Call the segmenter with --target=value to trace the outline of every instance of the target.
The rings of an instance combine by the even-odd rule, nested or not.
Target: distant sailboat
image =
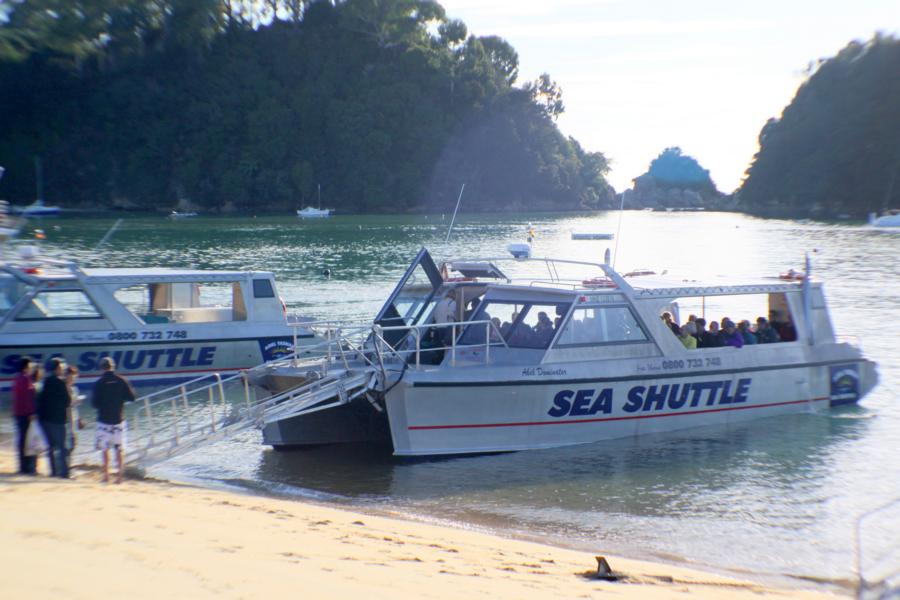
[[[25,217],[35,217],[58,216],[62,210],[57,206],[49,206],[44,204],[43,195],[43,186],[41,162],[39,158],[35,158],[37,198],[32,204],[25,206],[11,206],[11,211],[16,214],[19,214]]]
[[[314,208],[309,206],[296,211],[297,216],[304,219],[309,218],[325,218],[330,217],[331,209],[321,209],[321,187],[319,184],[317,189],[318,199],[318,208]]]

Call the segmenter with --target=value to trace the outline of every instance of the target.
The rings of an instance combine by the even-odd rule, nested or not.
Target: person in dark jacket
[[[33,364],[30,358],[24,357],[19,360],[17,373],[12,384],[12,413],[16,430],[16,437],[19,462],[19,473],[36,475],[37,456],[25,456],[25,447],[26,435],[29,425],[36,419],[35,386],[32,376]]]
[[[69,478],[68,451],[66,445],[66,426],[71,400],[68,388],[62,378],[65,366],[64,360],[57,358],[53,358],[47,363],[50,374],[44,381],[41,390],[37,396],[37,411],[40,423],[48,442],[52,477]]]
[[[124,417],[124,403],[135,400],[135,394],[130,384],[122,377],[115,372],[115,361],[109,357],[103,357],[99,364],[102,374],[95,384],[92,399],[92,403],[97,412],[96,448],[102,452],[103,464],[103,482],[109,482],[109,449],[115,450],[118,469],[116,483],[121,483],[124,475],[124,450],[126,439],[126,423]]]

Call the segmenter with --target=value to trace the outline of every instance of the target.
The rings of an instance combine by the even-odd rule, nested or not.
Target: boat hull
[[[840,404],[855,403],[878,382],[873,362],[849,357],[845,359],[786,366],[753,367],[726,371],[685,372],[678,371],[651,376],[600,377],[569,368],[556,370],[569,376],[546,379],[459,381],[410,378],[388,395],[386,403],[395,455],[432,455],[478,453],[548,448],[710,425],[718,425],[788,413],[823,409]]]
[[[30,345],[0,345],[0,391],[9,392],[19,358],[27,356],[44,365],[50,358],[59,357],[79,369],[81,382],[87,384],[94,382],[100,375],[99,360],[108,355],[116,361],[118,371],[135,386],[152,386],[171,385],[215,373],[227,375],[255,366],[263,362],[280,358],[291,351],[293,339],[290,335],[266,337],[194,339],[122,343],[100,342]],[[315,338],[311,335],[298,338],[298,346],[310,342]]]

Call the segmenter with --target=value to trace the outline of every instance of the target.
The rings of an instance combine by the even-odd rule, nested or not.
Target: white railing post
[[[491,341],[491,336],[493,323],[490,321],[486,321],[486,337],[485,360],[485,364],[489,364],[489,357]]]
[[[211,428],[212,432],[216,432],[215,415],[215,406],[212,387],[208,387],[208,402],[210,410],[211,422]]]
[[[222,381],[221,374],[217,372],[215,376],[217,380],[217,385],[223,410],[223,418],[227,416],[228,413],[227,408],[227,403],[226,396],[224,390],[224,386]]]
[[[452,326],[451,353],[451,366],[455,366],[456,362],[456,324],[455,322]]]
[[[338,350],[340,353],[343,364],[345,369],[349,370],[350,369],[348,361],[345,354],[343,346],[344,346],[342,328],[339,327],[336,332],[338,343]]]
[[[416,367],[419,368],[420,366],[420,361],[421,339],[421,331],[417,325],[414,330],[415,331],[416,345],[415,349],[416,355]]]
[[[172,413],[173,411],[172,420],[172,426],[174,435],[175,445],[179,445],[180,441],[179,442],[178,421],[179,421],[177,413],[178,412],[177,397],[172,395],[171,399]]]
[[[144,400],[144,408],[149,431],[150,433],[150,445],[155,445],[155,435],[151,410],[149,401],[146,397]]]
[[[183,384],[180,388],[181,396],[186,418],[187,426],[187,433],[191,433],[192,429],[191,425],[191,421],[186,389]]]
[[[292,330],[293,334],[293,346],[292,348],[293,352],[292,367],[296,367],[297,363],[298,355],[299,352],[298,347],[298,338],[297,329],[299,328],[295,324]]]

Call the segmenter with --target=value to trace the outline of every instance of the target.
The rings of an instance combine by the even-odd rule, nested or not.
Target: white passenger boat
[[[389,438],[396,455],[440,455],[538,449],[807,411],[856,402],[877,384],[876,366],[856,347],[836,338],[821,285],[806,276],[790,281],[773,278],[738,286],[621,276],[608,264],[546,259],[496,259],[452,260],[439,269],[423,248],[372,324],[356,337],[345,335],[331,342],[324,359],[277,361],[250,371],[251,382],[270,395],[263,418],[263,443],[283,447]],[[665,311],[684,321],[688,311],[711,318],[754,319],[759,314],[775,313],[786,341],[734,347],[711,347],[689,350],[660,317]],[[502,260],[525,272],[513,279],[497,268]],[[464,309],[475,299],[481,301],[471,314]],[[450,296],[455,300],[456,313],[448,313]]]
[[[181,212],[173,210],[169,213],[168,218],[173,219],[184,219],[198,217],[199,215],[198,213],[193,211],[185,212]]]
[[[231,373],[292,353],[295,346],[315,342],[313,333],[298,319],[288,319],[271,272],[217,271],[157,268],[80,268],[76,263],[41,257],[33,246],[26,246],[18,256],[1,262],[0,271],[0,390],[8,390],[20,357],[29,356],[42,363],[54,356],[61,356],[81,371],[81,378],[89,384],[99,376],[98,363],[103,356],[113,356],[120,372],[135,384],[161,385],[194,379],[205,373]]]
[[[875,213],[871,213],[869,217],[869,224],[874,227],[900,227],[900,210],[894,209],[887,212],[878,217]]]

